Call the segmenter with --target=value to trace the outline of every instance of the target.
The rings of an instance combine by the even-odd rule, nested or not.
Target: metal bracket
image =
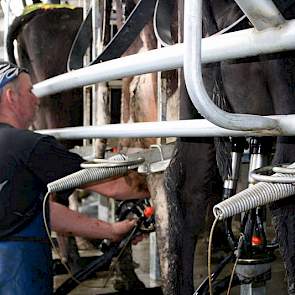
[[[143,164],[139,165],[138,169],[138,173],[145,174],[156,173],[165,171],[169,164],[174,148],[174,143],[163,145],[151,145],[149,149],[144,149],[140,151],[133,153],[127,153],[128,159],[130,161],[136,160],[140,158],[144,158],[145,160]],[[88,160],[92,160],[94,156],[93,153],[92,147],[76,147],[73,149],[71,151],[76,153]],[[106,159],[115,154],[107,152]]]
[[[138,173],[148,174],[152,173],[156,173],[160,172],[165,171],[168,166],[170,162],[170,157],[167,159],[164,158],[163,148],[164,146],[157,144],[155,145],[151,145],[150,147],[151,153],[155,153],[156,151],[160,157],[160,161],[150,162],[146,162],[138,167]]]

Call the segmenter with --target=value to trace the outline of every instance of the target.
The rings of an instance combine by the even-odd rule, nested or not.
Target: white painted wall
[[[3,59],[4,57],[4,16],[3,11],[1,7],[1,4],[0,6],[0,58]]]

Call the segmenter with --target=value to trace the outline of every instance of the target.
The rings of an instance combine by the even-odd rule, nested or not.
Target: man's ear
[[[9,104],[14,104],[16,101],[16,93],[12,87],[6,87],[8,88],[4,89],[4,99],[6,99]]]

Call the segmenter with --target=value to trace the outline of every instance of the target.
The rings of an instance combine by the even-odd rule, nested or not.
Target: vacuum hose
[[[49,192],[51,193],[79,187],[84,184],[103,180],[110,177],[117,176],[121,176],[127,173],[129,167],[114,167],[110,168],[92,168],[84,169],[64,177],[48,184],[47,187]]]
[[[213,210],[214,216],[220,220],[222,220],[245,211],[264,205],[295,194],[295,185],[288,183],[277,183],[261,182],[254,185],[214,206]],[[291,174],[287,174],[277,173],[272,176],[277,177],[282,177],[282,180],[285,177],[295,176]],[[295,163],[294,163],[287,168],[295,168]]]
[[[126,160],[126,158],[122,155],[117,155],[109,159],[111,163],[118,161],[119,165],[107,167],[107,164],[103,165],[103,167],[96,167],[83,169],[52,182],[46,185],[49,193],[61,191],[73,188],[81,187],[83,185],[89,183],[101,181],[108,178],[117,176],[121,176],[126,175],[129,169],[135,168],[134,162],[133,160],[130,166],[130,161]],[[139,159],[138,164],[142,162],[142,159]]]

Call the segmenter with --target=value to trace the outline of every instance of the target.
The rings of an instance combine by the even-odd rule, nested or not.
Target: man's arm
[[[64,146],[57,142],[55,138],[48,136],[41,136],[34,148],[33,152],[30,153],[30,156],[27,162],[28,167],[39,177],[41,182],[45,185],[72,173],[79,171],[81,163],[84,161],[80,156],[67,150]],[[110,178],[98,183],[94,183],[85,185],[81,188],[94,191],[108,197],[112,197],[120,200],[142,198],[149,197],[149,193],[146,184],[145,177],[131,170],[126,176],[110,179]],[[70,195],[66,193],[62,198],[66,198]],[[47,156],[44,158],[44,153]]]
[[[146,198],[151,196],[148,190],[146,182],[145,177],[133,171],[130,171],[127,176],[109,179],[98,183],[85,185],[81,188],[99,193],[105,196],[114,198],[118,200],[137,199],[141,199]]]
[[[51,229],[59,233],[67,235],[80,236],[87,238],[94,239],[102,239],[106,238],[112,241],[119,241],[135,226],[136,222],[135,220],[125,220],[121,222],[110,223],[98,220],[94,218],[87,217],[87,216],[76,211],[71,210],[64,206],[53,201],[50,201],[50,217]]]

